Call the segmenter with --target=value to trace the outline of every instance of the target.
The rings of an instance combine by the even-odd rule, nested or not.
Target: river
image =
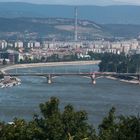
[[[0,120],[8,122],[8,121],[12,121],[14,117],[23,118],[29,121],[33,116],[33,114],[38,113],[39,115],[39,109],[38,105],[43,102],[48,101],[49,98],[53,96],[60,98],[60,104],[61,108],[68,104],[72,104],[76,110],[86,110],[89,118],[89,122],[93,123],[96,127],[100,123],[102,119],[107,113],[112,106],[116,107],[116,114],[119,115],[121,114],[126,115],[137,115],[140,111],[140,85],[135,85],[121,82],[104,78],[97,79],[97,84],[92,86],[90,78],[80,77],[57,77],[53,79],[53,83],[49,85],[46,81],[46,78],[42,77],[19,77],[22,81],[21,85],[9,88],[0,89]],[[34,68],[12,70],[9,72],[89,72],[98,70],[98,66],[94,65],[88,65],[86,66],[66,66]]]

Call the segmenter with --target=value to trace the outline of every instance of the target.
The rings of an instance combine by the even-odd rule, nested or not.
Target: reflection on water
[[[115,81],[102,78],[97,80],[97,85],[92,85],[89,78],[81,77],[76,77],[58,77],[53,80],[53,84],[49,85],[46,82],[46,78],[42,77],[20,77],[22,80],[22,84],[19,86],[10,88],[0,89],[0,120],[11,121],[14,117],[18,117],[27,119],[27,120],[31,119],[34,113],[39,113],[38,104],[47,101],[51,96],[55,96],[59,98],[61,102],[61,107],[69,103],[73,105],[77,110],[81,109],[87,111],[89,115],[89,121],[95,124],[99,123],[104,116],[105,116],[109,109],[113,106],[117,108],[117,114],[124,114],[129,115],[136,114],[140,113],[140,85],[134,85],[118,82],[120,81]],[[51,71],[60,72],[86,72],[97,71],[97,66],[93,66],[89,65],[90,66],[80,66],[74,67],[76,66],[58,67],[39,68],[21,69],[17,72],[40,72],[42,68],[42,72],[53,72]],[[11,70],[14,72],[16,70]]]

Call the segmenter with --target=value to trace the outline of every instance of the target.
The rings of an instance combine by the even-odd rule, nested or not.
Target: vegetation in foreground
[[[35,115],[32,120],[33,121],[27,122],[24,120],[16,119],[15,118],[13,123],[12,124],[8,124],[3,122],[0,123],[0,140],[140,140],[140,117],[138,116],[132,116],[126,117],[124,116],[116,117],[115,112],[115,108],[112,108],[99,126],[98,129],[98,134],[95,130],[93,126],[88,123],[88,117],[86,112],[84,111],[75,111],[75,110],[72,105],[69,105],[65,106],[63,111],[60,111],[59,104],[59,99],[52,97],[49,101],[43,104],[40,104],[40,108],[42,115],[42,117]]]

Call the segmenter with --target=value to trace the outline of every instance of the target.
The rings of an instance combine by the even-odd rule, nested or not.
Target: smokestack
[[[78,21],[78,16],[77,7],[75,7],[75,20],[74,33],[74,39],[76,43],[78,39],[78,37],[77,27]]]

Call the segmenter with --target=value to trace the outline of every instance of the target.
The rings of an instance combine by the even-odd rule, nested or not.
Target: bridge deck
[[[107,72],[93,72],[91,73],[5,73],[2,75],[7,76],[49,76],[47,75],[56,76],[90,76],[94,75],[99,76],[139,76],[140,74],[136,73],[121,73]]]

